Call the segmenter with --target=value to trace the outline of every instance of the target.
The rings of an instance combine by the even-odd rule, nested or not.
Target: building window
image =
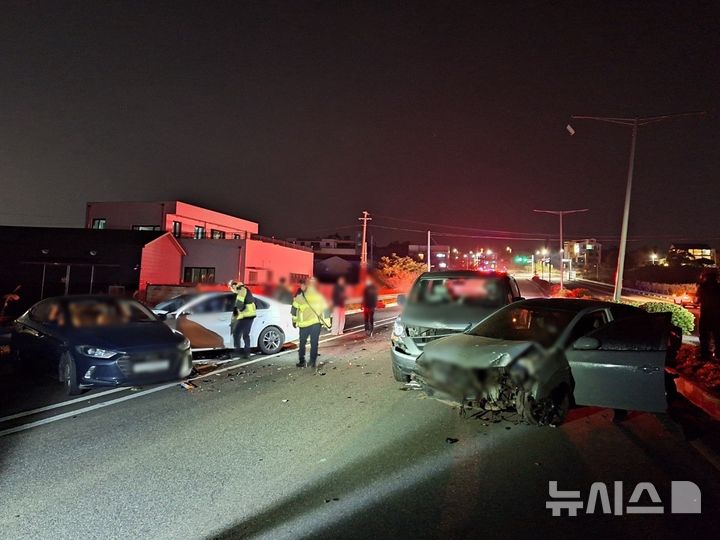
[[[92,220],[92,228],[95,229],[105,229],[106,227],[106,218],[96,218]]]
[[[182,233],[182,226],[181,222],[177,221],[173,221],[172,228],[172,233],[174,237],[179,238],[181,237]]]
[[[294,273],[290,273],[290,282],[294,284],[300,283],[307,280],[308,276],[309,275]]]
[[[211,238],[216,239],[225,239],[225,234],[227,234],[223,231],[218,230],[214,229],[211,229]]]
[[[249,283],[254,284],[258,282],[258,272],[256,271],[251,270],[250,272],[249,270]]]
[[[233,239],[238,240],[243,238],[242,234],[236,233],[233,234]]]
[[[194,229],[194,238],[197,239],[201,239],[205,237],[205,227],[201,226],[195,226]]]
[[[184,277],[183,281],[187,283],[215,283],[215,267],[184,267]]]
[[[133,224],[132,229],[138,231],[160,231],[160,226],[154,225],[134,225]]]

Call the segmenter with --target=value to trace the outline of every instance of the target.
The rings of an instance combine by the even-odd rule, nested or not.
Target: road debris
[[[460,441],[459,440],[458,438],[447,437],[444,441],[448,444],[454,444]]]
[[[185,381],[180,383],[180,386],[189,391],[190,391],[197,388],[197,386],[193,383],[189,381]]]
[[[282,402],[285,403],[289,402],[289,399],[283,399]]]

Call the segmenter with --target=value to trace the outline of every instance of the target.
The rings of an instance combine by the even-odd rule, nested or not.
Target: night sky
[[[282,2],[3,2],[0,23],[0,179],[3,193],[0,224],[83,226],[85,201],[178,199],[259,221],[262,234],[284,236],[351,233],[363,208],[382,216],[476,228],[555,235],[557,222],[550,216],[533,214],[532,208],[591,208],[588,214],[567,218],[567,235],[618,236],[630,140],[629,127],[574,121],[574,138],[564,129],[571,114],[626,116],[705,110],[709,115],[642,128],[639,137],[630,235],[639,243],[664,245],[675,239],[708,240],[720,246],[720,125],[716,109],[720,95],[720,2],[543,2],[310,2]],[[422,240],[421,234],[376,229],[376,238]],[[377,218],[377,225],[424,229],[425,225]]]

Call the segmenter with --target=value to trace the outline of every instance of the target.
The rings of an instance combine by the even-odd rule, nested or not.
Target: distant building
[[[451,263],[450,257],[451,253],[451,249],[449,245],[443,245],[431,244],[430,248],[431,264],[431,268],[436,269],[447,269]],[[428,248],[427,244],[408,244],[408,256],[420,262],[427,263],[427,252]]]
[[[180,267],[172,275],[169,268],[161,283],[156,279],[141,280],[139,288],[143,289],[149,284],[205,283],[224,283],[232,279],[239,279],[250,285],[262,285],[276,282],[282,277],[295,284],[313,274],[313,254],[311,249],[286,242],[258,235],[258,223],[178,201],[132,202],[92,202],[87,204],[86,219],[86,229],[109,230],[147,231],[168,233],[178,241],[184,251]]]
[[[339,257],[347,259],[359,258],[360,254],[360,246],[356,241],[348,237],[343,238],[335,237],[330,237],[326,238],[315,238],[311,239],[293,238],[288,239],[289,242],[312,249],[315,255],[319,258]]]
[[[667,265],[672,266],[715,266],[717,262],[716,255],[716,250],[707,244],[689,244],[691,243],[684,244],[679,243],[670,245],[666,260]]]
[[[593,238],[588,238],[579,240],[571,240],[564,242],[564,258],[571,260],[573,268],[579,271],[596,271],[602,260],[602,244]]]

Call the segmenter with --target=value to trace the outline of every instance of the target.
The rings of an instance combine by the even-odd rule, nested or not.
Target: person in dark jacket
[[[365,288],[363,292],[362,305],[363,310],[365,331],[368,336],[372,336],[374,329],[374,316],[378,303],[378,289],[372,281],[368,280],[366,283]]]
[[[281,277],[277,286],[273,294],[273,298],[278,301],[284,304],[292,304],[294,296],[287,283],[287,279],[285,277]]]
[[[720,284],[718,281],[718,270],[714,268],[710,268],[705,270],[701,276],[697,289],[696,296],[697,301],[700,305],[699,335],[700,341],[700,352],[702,358],[708,360],[712,358],[710,342],[712,341],[716,360],[720,355]]]
[[[333,289],[332,293],[333,313],[331,335],[343,335],[346,319],[346,314],[345,316],[347,295],[346,290],[346,283],[344,277],[340,276],[338,279]]]

